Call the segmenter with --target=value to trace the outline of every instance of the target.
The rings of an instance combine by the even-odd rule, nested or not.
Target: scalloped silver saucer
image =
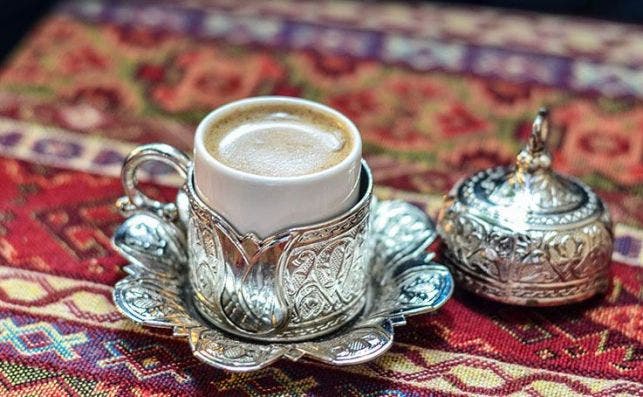
[[[173,329],[174,335],[187,337],[194,355],[205,363],[221,369],[240,372],[258,370],[282,358],[297,360],[305,356],[334,365],[350,365],[366,362],[386,352],[393,342],[393,327],[406,324],[405,317],[437,310],[451,297],[454,282],[446,267],[431,261],[434,255],[425,251],[436,236],[435,226],[422,211],[410,204],[400,201],[374,201],[371,222],[370,243],[373,251],[371,283],[367,293],[367,302],[361,314],[349,324],[326,336],[304,341],[283,343],[247,340],[220,330],[201,317],[192,302],[190,284],[187,280],[187,257],[184,226],[171,223],[149,212],[135,212],[119,226],[112,240],[115,247],[130,263],[123,269],[129,274],[116,284],[113,294],[114,302],[123,315],[142,325]]]

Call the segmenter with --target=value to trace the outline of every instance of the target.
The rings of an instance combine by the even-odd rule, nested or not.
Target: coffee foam
[[[289,177],[313,174],[336,165],[348,156],[353,146],[352,138],[345,125],[333,116],[308,108],[290,105],[271,104],[251,106],[224,116],[210,127],[204,138],[205,147],[214,158],[232,168],[256,175],[278,177]]]

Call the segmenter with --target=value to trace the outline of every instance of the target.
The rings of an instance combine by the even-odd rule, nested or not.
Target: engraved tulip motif
[[[302,320],[308,320],[316,317],[323,312],[324,300],[323,294],[317,286],[311,284],[300,290],[300,292],[297,297],[301,314]]]
[[[194,248],[190,256],[190,280],[195,293],[195,307],[206,317],[226,330],[251,337],[272,338],[305,338],[310,327],[320,332],[336,328],[356,315],[363,305],[367,279],[368,255],[363,255],[368,227],[368,199],[357,211],[331,227],[310,227],[295,229],[261,240],[252,234],[240,235],[219,215],[190,202],[191,213],[187,227],[190,243]]]

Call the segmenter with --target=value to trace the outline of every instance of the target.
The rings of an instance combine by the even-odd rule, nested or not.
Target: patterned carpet
[[[270,395],[398,396],[431,395],[544,395],[643,395],[643,47],[643,28],[588,20],[441,6],[246,0],[106,1],[63,3],[34,29],[0,71],[0,396],[85,396]],[[121,220],[112,204],[122,193],[118,175],[123,156],[140,142],[163,141],[189,150],[195,125],[211,108],[235,99],[270,93],[305,97],[331,105],[350,116],[362,131],[367,159],[374,170],[379,196],[408,199],[434,215],[442,194],[461,176],[496,163],[510,163],[528,134],[533,114],[542,103],[552,106],[555,126],[551,139],[556,167],[589,183],[608,204],[617,226],[611,288],[606,296],[563,308],[525,309],[491,303],[456,289],[454,297],[439,313],[411,318],[406,326],[396,329],[396,342],[388,354],[369,364],[338,368],[310,362],[283,362],[251,374],[230,374],[207,367],[193,358],[185,342],[153,329],[144,329],[120,317],[111,301],[111,286],[122,277],[124,261],[109,246],[109,237]],[[166,167],[147,168],[148,194],[170,199],[178,181]]]

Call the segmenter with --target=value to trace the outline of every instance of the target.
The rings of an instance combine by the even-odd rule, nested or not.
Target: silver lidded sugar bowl
[[[613,245],[612,225],[607,208],[589,186],[574,178],[556,173],[551,167],[552,159],[546,144],[549,127],[548,111],[541,108],[534,122],[530,138],[525,148],[518,154],[515,166],[490,168],[479,172],[461,181],[450,191],[438,216],[438,232],[446,246],[444,257],[459,285],[470,291],[493,300],[511,304],[535,306],[551,306],[581,301],[605,290],[608,285],[608,271]]]

